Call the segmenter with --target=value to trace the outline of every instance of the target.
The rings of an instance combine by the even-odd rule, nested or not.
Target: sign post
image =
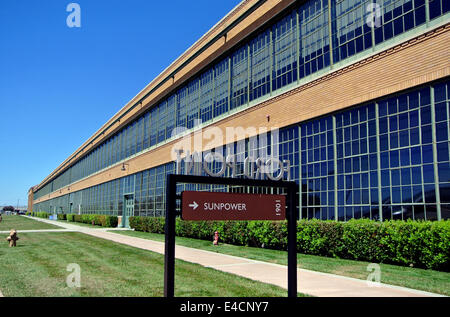
[[[175,245],[176,200],[181,199],[181,215],[183,220],[282,220],[287,219],[288,229],[288,297],[297,297],[297,264],[296,241],[296,223],[297,219],[296,206],[298,186],[295,182],[287,181],[244,179],[189,175],[167,174],[166,209],[165,244],[164,297],[174,297]],[[286,195],[229,193],[219,192],[184,191],[181,196],[176,194],[176,186],[178,183],[247,186],[281,188],[287,191]]]

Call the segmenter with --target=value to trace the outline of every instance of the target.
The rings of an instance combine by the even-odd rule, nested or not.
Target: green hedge
[[[390,221],[380,222],[364,219],[343,222],[312,220],[302,220],[297,222],[297,249],[299,253],[341,258],[372,262],[387,263],[446,271],[450,271],[449,259],[450,255],[450,220],[434,221]],[[190,222],[177,219],[176,224],[176,236],[208,240],[212,241],[215,230],[219,231],[220,241],[225,243],[283,250],[287,249],[287,222],[259,221],[208,221]],[[138,231],[158,233],[164,233],[164,218],[138,217],[130,217],[130,227]]]
[[[57,219],[60,220],[66,220],[66,214],[57,214]]]
[[[49,218],[50,214],[46,212],[33,212],[32,211],[31,216],[36,217],[47,219]]]
[[[76,215],[78,214],[57,214],[57,220],[65,220],[69,222],[78,222],[83,223],[92,224],[104,227],[117,227],[118,223],[118,218],[117,216],[90,214]],[[46,212],[31,212],[31,216],[35,217],[39,217],[49,219],[50,214]]]
[[[84,214],[80,215],[74,214],[68,214],[66,218],[67,218],[67,221],[72,222],[77,222],[89,224],[92,224],[104,227],[117,227],[118,223],[118,217],[116,216],[105,215],[91,214]]]

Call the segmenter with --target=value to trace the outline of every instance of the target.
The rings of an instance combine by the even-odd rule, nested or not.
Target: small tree
[[[6,206],[2,208],[4,209],[3,210],[4,212],[9,211],[14,212],[15,210],[16,209],[12,206]]]

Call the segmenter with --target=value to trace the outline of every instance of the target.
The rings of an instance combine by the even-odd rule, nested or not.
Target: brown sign
[[[182,194],[182,219],[185,220],[286,220],[286,214],[285,209],[286,203],[285,195],[257,194],[227,193],[219,192],[183,191]]]

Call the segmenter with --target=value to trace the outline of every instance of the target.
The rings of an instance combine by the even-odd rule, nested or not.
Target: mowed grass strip
[[[76,225],[82,227],[86,227],[95,229],[98,228],[103,228],[102,226],[98,225],[93,225],[89,223],[71,222],[70,222],[66,220],[55,220],[56,224],[61,223],[69,224],[72,225]]]
[[[8,231],[12,229],[16,229],[20,234],[20,230],[32,230],[55,229],[64,229],[58,226],[42,222],[21,216],[15,215],[2,215],[2,222],[0,222],[0,231]]]
[[[387,284],[395,285],[420,290],[441,294],[450,296],[450,273],[416,268],[405,267],[381,263],[381,282]],[[211,239],[210,241],[180,237],[176,237],[176,244],[184,246],[251,259],[261,261],[274,263],[283,265],[287,265],[287,251],[265,249],[252,247],[238,246],[222,243],[218,246],[214,246]],[[371,272],[367,271],[369,262],[358,261],[302,254],[298,254],[298,267],[309,270],[345,276],[365,280]],[[157,234],[144,232],[130,231],[113,231],[116,233],[148,239],[163,242],[166,237],[162,234]]]
[[[4,296],[49,297],[83,296],[90,297],[96,296],[103,297],[125,296],[142,297],[163,297],[164,283],[164,256],[159,254],[78,233],[43,233],[22,233],[17,248],[9,248],[6,241],[0,244],[0,289]],[[262,283],[176,259],[175,284],[175,295],[182,297],[286,297],[287,291],[276,286]],[[67,271],[67,266],[72,263],[78,264],[81,269],[81,288],[69,288],[65,282],[71,272]]]

